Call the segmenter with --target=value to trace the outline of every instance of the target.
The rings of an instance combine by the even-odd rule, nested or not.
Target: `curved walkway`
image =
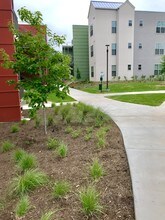
[[[98,107],[110,116],[120,128],[123,135],[124,141],[129,163],[132,181],[134,197],[135,211],[136,220],[165,220],[165,105],[161,105],[160,107],[153,107],[141,105],[125,103],[106,98],[105,98],[103,94],[91,94],[70,88],[70,95],[77,100],[95,107]]]

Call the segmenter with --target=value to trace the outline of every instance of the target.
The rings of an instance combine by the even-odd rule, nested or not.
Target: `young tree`
[[[68,88],[64,81],[70,77],[70,60],[69,56],[64,55],[53,48],[54,45],[61,45],[65,40],[64,36],[59,36],[51,32],[46,25],[43,25],[43,20],[42,15],[39,11],[32,13],[24,7],[17,11],[22,22],[26,22],[32,26],[34,30],[33,33],[30,31],[23,32],[19,30],[12,24],[10,24],[10,29],[15,37],[15,42],[14,42],[16,50],[13,56],[13,60],[10,59],[7,53],[3,49],[1,52],[4,61],[2,65],[6,68],[13,69],[14,73],[19,74],[21,80],[15,85],[19,88],[23,88],[25,90],[24,97],[25,100],[28,100],[30,108],[32,106],[31,114],[34,114],[41,106],[44,110],[45,132],[46,134],[46,124],[45,103],[47,102],[48,96],[50,92],[54,92],[58,96],[64,97],[68,91]],[[16,83],[15,81],[10,83]],[[45,40],[48,38],[48,41]]]

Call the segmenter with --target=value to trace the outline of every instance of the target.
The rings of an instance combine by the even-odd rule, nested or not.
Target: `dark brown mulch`
[[[35,154],[38,160],[38,165],[39,169],[45,172],[50,178],[52,183],[58,180],[68,180],[71,186],[71,191],[65,198],[59,199],[54,199],[52,195],[52,185],[50,184],[37,189],[29,194],[31,206],[30,210],[23,219],[28,220],[39,220],[43,213],[50,211],[56,211],[53,218],[55,220],[84,220],[88,217],[83,213],[79,199],[79,191],[84,187],[93,183],[100,195],[100,202],[103,207],[103,213],[89,217],[90,220],[134,220],[134,209],[132,192],[130,174],[122,137],[120,130],[112,120],[109,120],[108,125],[110,129],[107,134],[107,139],[106,148],[98,149],[95,134],[99,128],[93,126],[92,139],[88,141],[84,141],[84,137],[86,133],[86,128],[90,126],[89,124],[83,124],[75,123],[71,124],[72,128],[76,130],[81,129],[81,135],[77,138],[73,138],[70,134],[66,134],[65,130],[68,125],[60,119],[56,119],[55,125],[48,127],[48,133],[47,137],[44,133],[43,124],[36,128],[33,120],[24,125],[20,124],[19,123],[20,131],[12,134],[10,130],[13,123],[0,123],[0,143],[5,140],[10,140],[17,146],[14,148],[22,148],[31,153]],[[18,172],[12,158],[14,150],[4,153],[0,153],[0,205],[0,220],[9,220],[16,219],[14,211],[18,200],[17,196],[11,199],[8,195],[9,186],[12,179]],[[48,137],[55,137],[62,141],[68,145],[68,156],[62,159],[57,156],[55,152],[47,149],[47,141]],[[98,181],[94,183],[89,174],[89,167],[93,158],[98,158],[105,170],[105,175]],[[46,111],[48,115],[53,114],[51,108]],[[27,111],[24,111],[24,115],[26,115]]]

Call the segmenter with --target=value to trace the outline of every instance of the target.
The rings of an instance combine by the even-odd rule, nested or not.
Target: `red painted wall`
[[[8,85],[7,81],[12,79],[17,81],[19,77],[15,74],[14,74],[12,70],[8,70],[4,69],[0,66],[0,122],[4,122],[19,121],[21,120],[21,115],[20,102],[19,91],[12,86]],[[13,42],[14,40],[12,35],[8,28],[8,23],[12,21],[13,23],[13,11],[14,13],[13,4],[13,0],[0,0],[0,48],[1,48],[5,49],[8,54],[9,54],[11,58],[14,51],[14,47]],[[0,64],[2,63],[2,59],[0,56]]]

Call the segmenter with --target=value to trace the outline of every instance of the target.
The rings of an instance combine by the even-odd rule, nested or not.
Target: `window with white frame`
[[[91,66],[91,77],[94,77],[94,66]]]
[[[117,21],[112,21],[112,33],[116,33],[117,31]]]
[[[164,55],[164,48],[165,48],[164,44],[160,43],[157,43],[156,46],[155,51],[155,55]]]
[[[138,70],[142,70],[142,65],[140,63],[138,66]]]
[[[116,43],[112,43],[111,47],[112,49],[112,55],[116,55],[116,50],[117,46]]]
[[[94,49],[92,44],[91,49],[91,57],[95,56],[94,55]]]
[[[157,24],[156,29],[156,33],[165,33],[165,21],[158,21]]]
[[[90,36],[93,36],[93,25],[90,25]]]
[[[132,26],[132,20],[129,20],[128,22],[128,26]]]
[[[128,64],[128,70],[131,70],[131,64]]]
[[[143,20],[140,20],[139,22],[139,26],[142,27],[143,25]]]
[[[154,69],[154,75],[158,75],[161,74],[161,64],[155,64]]]
[[[116,75],[116,65],[112,65],[112,76],[115,77]]]
[[[128,43],[128,49],[131,49],[132,47],[132,43]]]

